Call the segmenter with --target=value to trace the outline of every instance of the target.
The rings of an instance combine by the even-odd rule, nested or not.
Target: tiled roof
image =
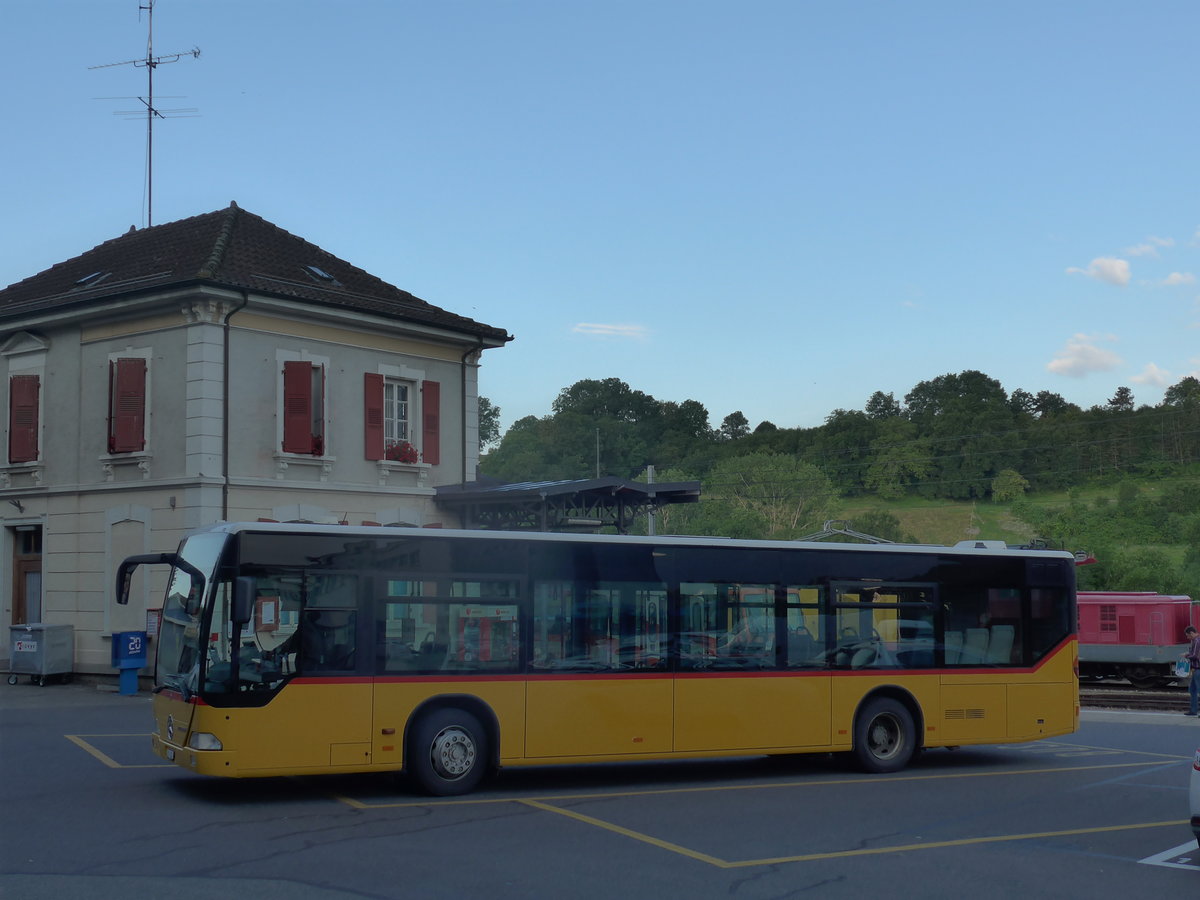
[[[17,316],[73,308],[87,303],[191,284],[204,284],[296,300],[304,303],[343,308],[468,334],[488,341],[502,343],[512,339],[505,331],[438,308],[356,267],[313,244],[233,204],[224,209],[127,233],[0,291],[0,322]]]

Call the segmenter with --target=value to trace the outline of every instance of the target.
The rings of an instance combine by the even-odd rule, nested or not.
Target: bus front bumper
[[[230,775],[234,772],[233,751],[197,750],[163,740],[158,734],[152,736],[152,750],[159,757],[167,761],[203,775]]]

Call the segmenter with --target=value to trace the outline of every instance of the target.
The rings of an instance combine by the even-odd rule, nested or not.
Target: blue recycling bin
[[[119,669],[119,693],[123,695],[135,695],[138,690],[138,671],[147,665],[147,632],[143,631],[113,633],[111,650],[113,667]]]

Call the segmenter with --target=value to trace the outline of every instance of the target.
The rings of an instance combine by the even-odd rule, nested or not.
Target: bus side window
[[[355,641],[356,615],[355,611],[310,609],[304,612],[301,627],[301,655],[299,670],[302,674],[335,671],[353,671],[355,667]]]

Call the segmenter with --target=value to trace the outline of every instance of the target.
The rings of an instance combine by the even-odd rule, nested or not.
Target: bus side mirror
[[[162,564],[174,565],[178,563],[177,557],[171,553],[161,553],[132,556],[128,557],[119,565],[116,581],[116,602],[121,605],[127,605],[129,601],[129,592],[134,571],[139,565]],[[185,566],[187,571],[199,574],[198,570],[190,566]],[[201,575],[201,585],[203,580]]]
[[[129,601],[130,588],[134,571],[137,566],[136,562],[131,564],[128,560],[121,563],[118,572],[116,587],[116,602],[120,605],[127,605]]]
[[[234,588],[232,618],[233,624],[237,627],[243,626],[251,620],[256,591],[256,578],[249,576],[238,576],[234,582]]]

